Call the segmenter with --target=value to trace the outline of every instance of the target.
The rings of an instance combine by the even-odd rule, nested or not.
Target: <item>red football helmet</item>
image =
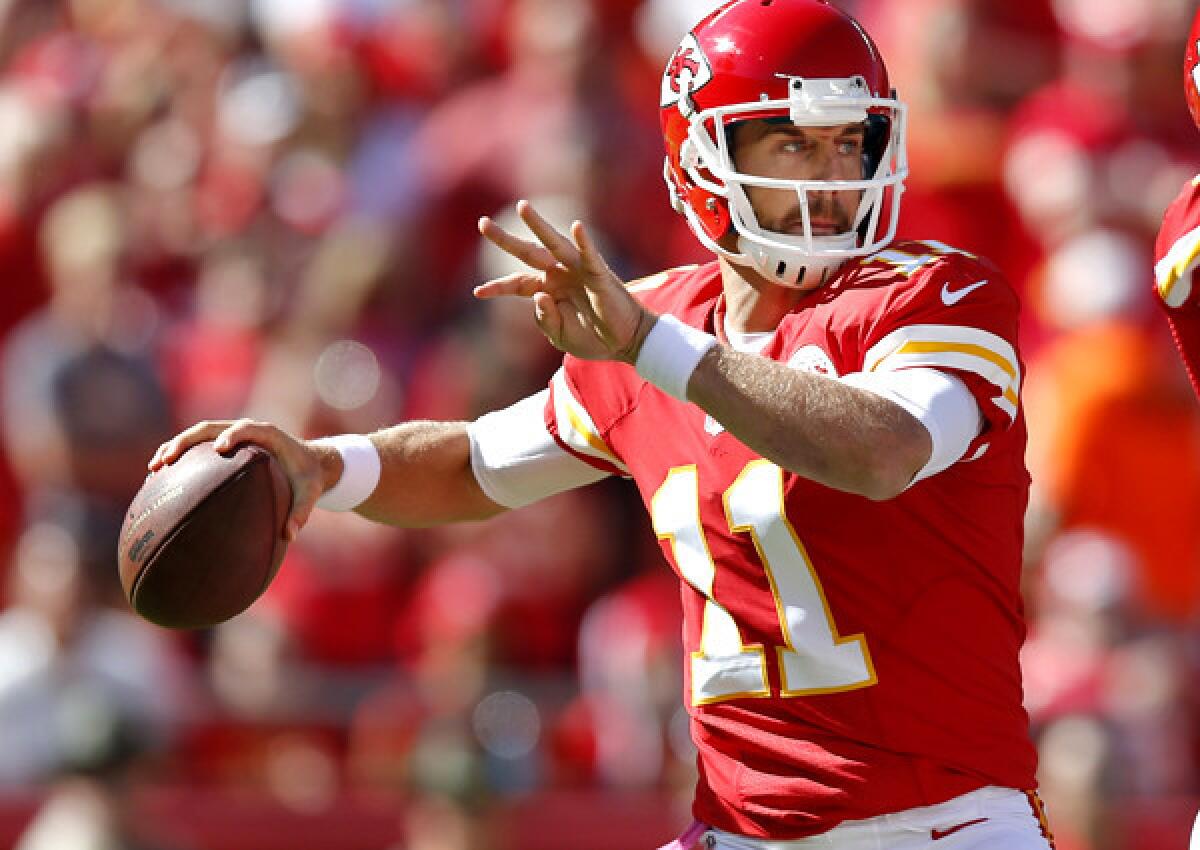
[[[1184,87],[1187,104],[1194,123],[1200,129],[1200,10],[1198,10],[1194,18],[1188,37],[1184,65]]]
[[[699,23],[684,39],[667,66],[662,82],[660,115],[667,151],[665,175],[674,208],[686,217],[694,233],[706,247],[785,286],[822,283],[829,273],[848,259],[877,252],[894,238],[907,166],[905,146],[905,108],[889,88],[887,71],[876,47],[856,21],[824,0],[732,0]],[[784,180],[741,173],[733,161],[728,135],[737,122],[763,118],[785,119],[802,128],[863,123],[867,129],[862,180]],[[798,193],[804,233],[797,235],[768,231],[759,225],[744,188],[748,187],[787,189]],[[857,214],[849,233],[814,236],[809,210],[809,192],[852,191],[859,195]],[[736,253],[718,243],[732,229],[738,236]]]

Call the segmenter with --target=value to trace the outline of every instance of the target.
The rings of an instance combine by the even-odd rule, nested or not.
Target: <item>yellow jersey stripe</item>
[[[595,451],[602,454],[616,464],[620,464],[619,460],[603,440],[590,429],[573,405],[568,400],[564,406],[572,429]]]
[[[980,345],[964,343],[930,342],[909,341],[903,344],[892,356],[907,354],[944,353],[953,352],[981,358],[993,363],[1000,368],[1014,380],[1017,378],[1017,371],[1010,361],[990,349]]]

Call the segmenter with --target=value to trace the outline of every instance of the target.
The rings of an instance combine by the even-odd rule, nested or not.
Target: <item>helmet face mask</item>
[[[701,23],[684,40],[668,67],[663,82],[663,123],[668,152],[665,174],[675,208],[684,214],[697,237],[710,250],[779,284],[808,289],[822,284],[834,270],[848,259],[877,252],[894,239],[907,165],[905,151],[905,108],[886,87],[886,72],[873,44],[849,17],[820,0],[779,0],[768,6],[748,0],[734,0]],[[863,127],[862,173],[797,179],[750,174],[738,169],[732,147],[733,130],[741,123],[760,119],[806,128]],[[763,189],[795,193],[800,225],[782,233],[762,226],[750,198]],[[827,204],[836,193],[854,212],[845,233],[817,233],[813,223],[814,198]],[[787,71],[822,65],[857,71],[843,76],[792,75]],[[736,234],[736,249],[731,251],[729,233]]]

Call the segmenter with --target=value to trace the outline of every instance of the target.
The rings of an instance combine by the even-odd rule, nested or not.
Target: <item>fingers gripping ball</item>
[[[135,611],[147,620],[169,628],[192,629],[213,626],[242,612],[264,592],[278,569],[286,548],[283,533],[293,495],[282,467],[269,452],[257,446],[243,445],[227,457],[215,451],[211,442],[194,445],[178,461],[149,475],[131,504],[121,532],[118,556],[119,576],[126,595]]]

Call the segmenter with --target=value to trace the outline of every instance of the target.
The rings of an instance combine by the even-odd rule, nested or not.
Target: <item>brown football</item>
[[[282,534],[293,496],[285,472],[270,453],[255,445],[243,445],[227,457],[216,452],[211,441],[193,446],[176,462],[149,475],[131,504],[122,527],[118,554],[119,574],[124,591],[134,610],[147,620],[169,628],[194,629],[216,625],[242,612],[262,594],[276,573],[287,547]]]

